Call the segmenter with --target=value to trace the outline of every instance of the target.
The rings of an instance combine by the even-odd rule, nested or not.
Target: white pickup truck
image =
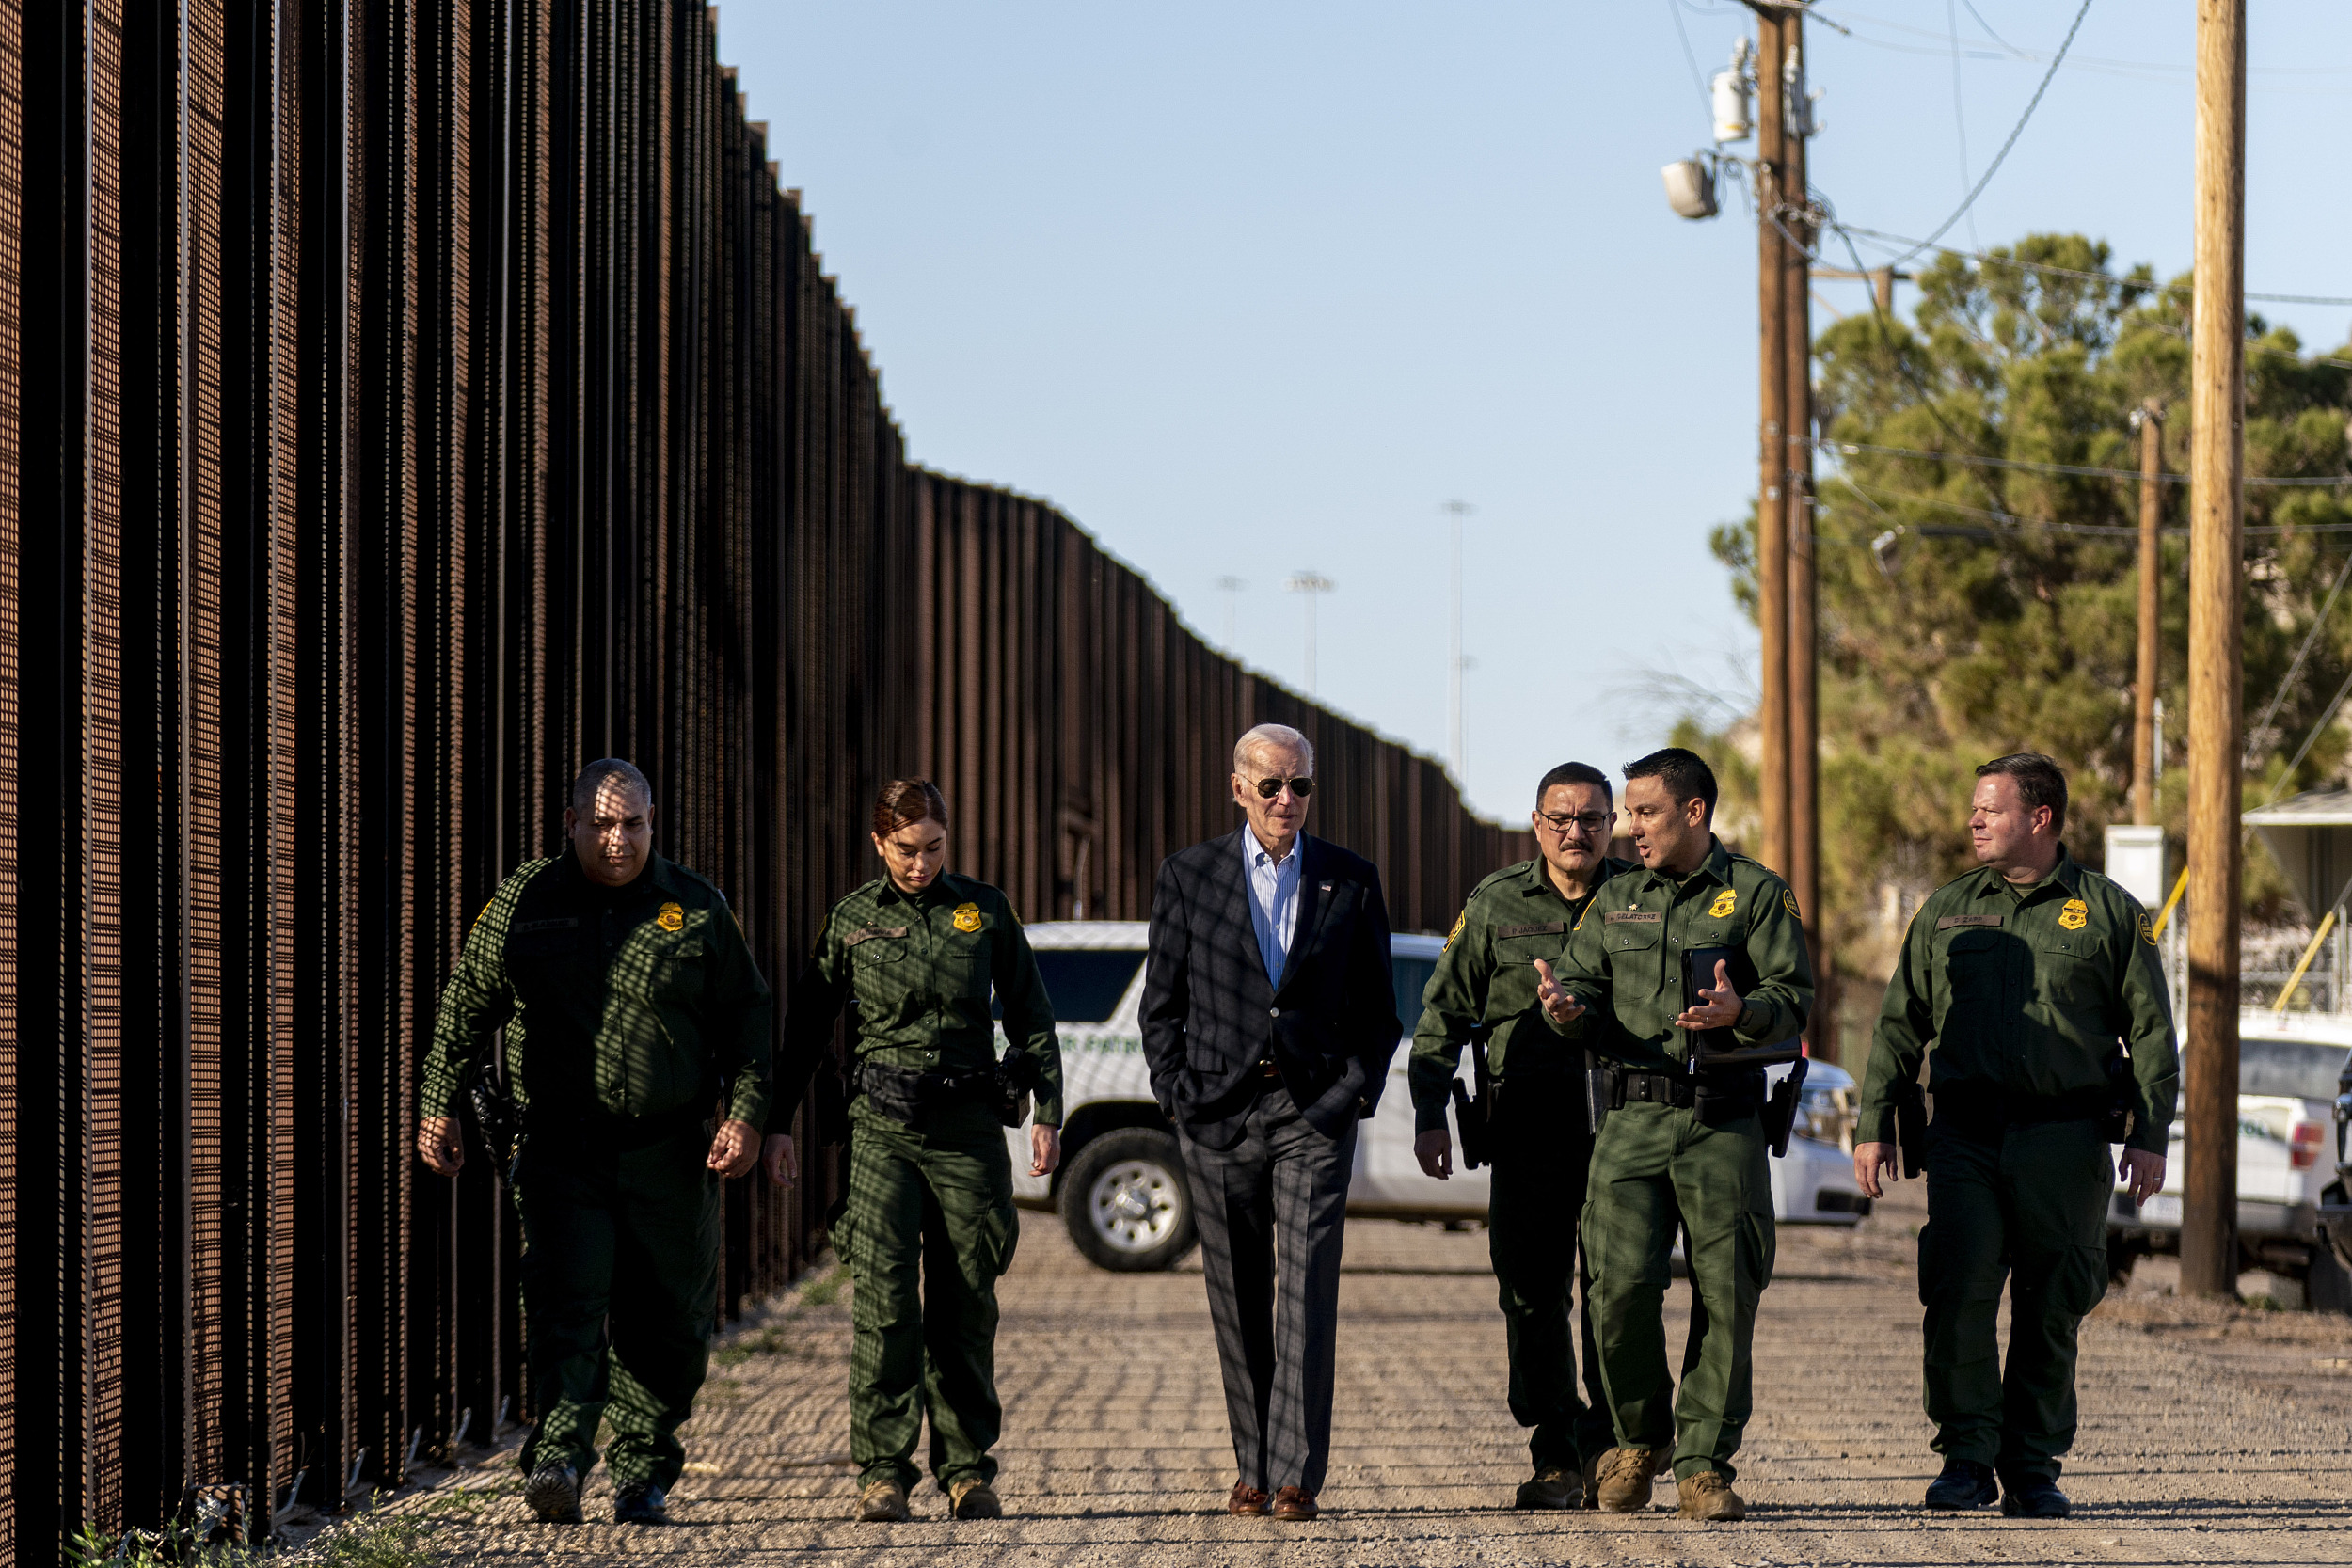
[[[1052,1179],[1028,1177],[1028,1129],[1009,1129],[1017,1201],[1032,1209],[1058,1209],[1077,1247],[1095,1263],[1118,1271],[1171,1267],[1195,1245],[1190,1198],[1175,1137],[1151,1092],[1141,1044],[1139,1008],[1148,927],[1142,922],[1064,922],[1027,927],[1056,1012],[1066,1084],[1063,1165]],[[1422,1174],[1413,1155],[1413,1117],[1406,1080],[1410,1036],[1422,1011],[1422,994],[1443,945],[1435,936],[1399,935],[1391,939],[1397,1009],[1406,1030],[1376,1113],[1359,1139],[1347,1211],[1353,1216],[1468,1223],[1485,1221],[1490,1178],[1484,1167],[1439,1180]],[[1870,1209],[1851,1173],[1853,1080],[1832,1065],[1812,1066],[1787,1158],[1772,1162],[1776,1212],[1782,1223],[1855,1224]]]
[[[2243,1262],[2305,1282],[2310,1305],[2323,1310],[2352,1311],[2352,1279],[2322,1232],[2320,1212],[2336,1175],[2331,1155],[2340,1076],[2352,1053],[2352,1022],[2330,1015],[2281,1014],[2264,1007],[2241,1012],[2238,1119],[2238,1227]],[[2175,1112],[2164,1189],[2137,1208],[2121,1185],[2111,1199],[2108,1227],[2111,1271],[2124,1276],[2139,1254],[2178,1251],[2185,1172],[2184,1120]]]

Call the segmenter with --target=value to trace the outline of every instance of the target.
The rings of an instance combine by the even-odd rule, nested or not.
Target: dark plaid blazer
[[[1388,919],[1378,874],[1369,862],[1330,843],[1303,833],[1297,921],[1279,990],[1266,974],[1251,919],[1240,839],[1246,828],[1180,851],[1162,862],[1155,881],[1142,1009],[1143,1046],[1155,1096],[1168,1118],[1209,1148],[1231,1148],[1263,1081],[1260,1063],[1271,1059],[1308,1121],[1335,1137],[1352,1117],[1372,1116],[1401,1034],[1391,982]]]

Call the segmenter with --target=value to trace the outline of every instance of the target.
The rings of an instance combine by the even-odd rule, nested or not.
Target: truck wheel
[[[1152,1128],[1123,1128],[1092,1138],[1078,1152],[1062,1179],[1059,1208],[1074,1245],[1093,1263],[1109,1271],[1136,1272],[1168,1269],[1190,1252],[1197,1243],[1190,1191],[1175,1136]]]

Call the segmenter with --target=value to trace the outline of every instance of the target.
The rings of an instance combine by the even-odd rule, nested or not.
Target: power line
[[[1836,441],[1825,438],[1817,443],[1821,449],[1848,456],[1864,452],[1909,458],[1972,465],[2057,475],[2137,480],[2143,477],[2138,469],[2114,468],[1936,451],[1860,442]],[[2338,476],[2295,477],[2249,476],[2242,482],[2250,487],[2332,487],[2352,484],[2352,475]],[[2191,481],[2188,474],[2165,472],[2156,476],[2163,483],[2186,484]]]
[[[1934,229],[1919,248],[1931,245],[1965,214],[1999,169],[2036,110],[2073,42],[2093,0],[2083,0],[2069,32],[2019,120],[1981,178],[1954,213]],[[1899,261],[1906,261],[1919,252],[1915,249]]]
[[[1677,0],[1664,0],[1673,18],[1693,85],[1702,102],[1703,112],[1708,116],[1708,123],[1711,126],[1713,114],[1712,100],[1697,62],[1681,12],[1682,8]]]
[[[1863,226],[1833,221],[1829,224],[1844,233],[1882,243],[1888,251],[1906,245],[1914,248],[1903,259],[1928,248],[1986,265],[2105,282],[2130,288],[2153,290],[2163,287],[2153,280],[2142,281],[2107,273],[2071,268],[1916,240]],[[2242,297],[2250,301],[2323,306],[2352,306],[2352,296],[2327,296],[2247,292]]]
[[[1967,147],[1962,84],[1962,63],[1961,41],[1958,36],[1956,0],[1947,0],[1947,22],[1952,30],[1950,60],[1952,87],[1952,103],[1963,188],[1966,190],[1969,184]],[[1978,239],[1972,216],[1968,219],[1971,245],[1977,245]]]
[[[1879,486],[1866,487],[1840,470],[1833,475],[1869,499],[1871,490],[1883,499],[1978,516],[2013,528],[2028,528],[2064,533],[2108,537],[2137,535],[2137,526],[2068,523],[2025,517],[2002,510],[1975,507],[1928,495]],[[2248,526],[2241,531],[2246,536],[2352,533],[2352,522]],[[2159,531],[2168,536],[2187,536],[2186,527],[2168,527]]]
[[[2352,555],[2348,554],[2308,633],[2258,724],[2249,731],[2242,768],[2251,768],[2259,744],[2268,736],[2272,722],[2290,691],[2306,659],[2326,624],[2328,613],[2352,572]]]

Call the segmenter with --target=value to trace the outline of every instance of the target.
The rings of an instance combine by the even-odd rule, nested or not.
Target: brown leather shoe
[[[1745,1518],[1745,1504],[1723,1477],[1711,1470],[1678,1480],[1678,1514],[1685,1518],[1720,1522],[1736,1522]]]
[[[1620,1448],[1610,1450],[1601,1463],[1598,1480],[1599,1509],[1604,1512],[1622,1513],[1643,1513],[1649,1507],[1654,1478],[1668,1455],[1668,1450]]]
[[[1234,1516],[1256,1517],[1265,1516],[1268,1512],[1268,1497],[1264,1492],[1243,1481],[1237,1481],[1231,1494],[1228,1503],[1228,1513]]]
[[[1308,1522],[1318,1518],[1319,1511],[1314,1494],[1297,1486],[1285,1486],[1276,1492],[1271,1513],[1275,1519],[1286,1522]]]

